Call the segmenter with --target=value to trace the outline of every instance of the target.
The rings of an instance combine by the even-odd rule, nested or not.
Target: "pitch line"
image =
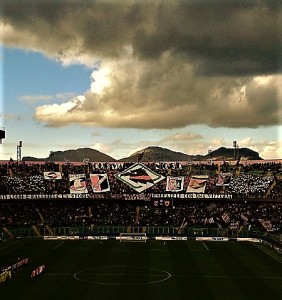
[[[207,251],[211,251],[210,250],[204,242],[202,242],[202,243],[206,249]]]
[[[279,263],[282,263],[282,261],[281,261],[274,256],[269,253],[260,247],[259,248],[260,243],[259,245],[254,244],[254,246],[265,254],[267,255]]]
[[[62,242],[53,248],[53,250],[55,250],[65,242],[63,240]]]
[[[232,279],[236,278],[247,279],[267,279],[282,280],[282,276],[237,276],[217,275],[190,275],[188,274],[176,275],[168,273],[173,278],[183,277],[196,278],[211,278]],[[167,275],[155,274],[132,274],[112,273],[114,274],[107,273],[103,274],[99,273],[93,273],[85,275],[88,276],[133,276],[154,277],[167,277]],[[46,274],[42,274],[42,276],[71,276],[75,275],[73,273],[67,274],[62,274],[64,273],[58,274],[52,273],[48,274],[44,273]]]
[[[237,278],[246,279],[271,279],[282,280],[282,277],[280,276],[236,276],[218,275],[202,275],[196,276],[198,275],[192,275],[185,274],[181,275],[173,275],[171,276],[176,278],[179,277],[202,278],[214,278],[231,279]]]

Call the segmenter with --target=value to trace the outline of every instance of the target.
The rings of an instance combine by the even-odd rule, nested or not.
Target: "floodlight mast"
[[[239,147],[237,143],[237,141],[233,141],[234,153],[234,160],[238,159],[237,158],[237,153],[239,158]],[[238,152],[237,150],[238,148]]]
[[[18,162],[21,161],[21,155],[22,141],[19,141],[19,144],[17,146],[17,160]]]

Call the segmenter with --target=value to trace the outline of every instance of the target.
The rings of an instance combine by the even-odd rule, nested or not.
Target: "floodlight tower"
[[[21,155],[22,141],[19,141],[19,144],[17,146],[17,161],[21,161]]]
[[[2,144],[2,139],[5,139],[5,128],[1,127],[3,128],[0,128],[0,144]]]
[[[237,148],[239,153],[239,147],[237,143],[237,141],[233,141],[234,153],[234,160],[238,159],[237,158]]]

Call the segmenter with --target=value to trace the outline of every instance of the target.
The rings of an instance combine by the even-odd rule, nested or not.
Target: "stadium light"
[[[5,129],[6,128],[2,127],[0,129],[0,144],[2,144],[2,139],[5,139]]]
[[[21,161],[21,155],[22,141],[19,141],[19,144],[17,146],[17,161]]]
[[[236,150],[238,149],[238,157],[239,155],[239,147],[237,143],[237,141],[233,141],[234,153],[234,160],[238,159],[237,158],[237,152],[236,154],[237,151]]]

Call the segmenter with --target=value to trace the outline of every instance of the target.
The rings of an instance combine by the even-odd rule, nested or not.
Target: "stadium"
[[[282,300],[282,142],[281,138],[282,112],[282,87],[281,40],[282,0],[235,1],[207,0],[130,0],[126,1],[112,0],[1,0],[0,5],[0,58],[2,73],[0,88],[0,144],[6,139],[0,147],[0,299],[31,300],[39,299],[98,300]]]
[[[164,162],[144,161],[140,158],[135,162],[57,162],[7,161],[0,164],[0,235],[1,296],[12,299],[59,299],[63,297],[70,299],[235,299],[280,299],[282,278],[282,199],[282,170],[280,161],[186,161]]]

